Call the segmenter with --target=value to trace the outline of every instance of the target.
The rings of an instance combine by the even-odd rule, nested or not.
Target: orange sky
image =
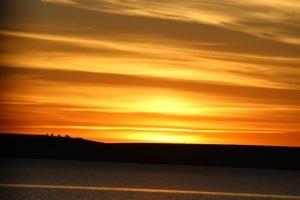
[[[21,0],[5,0],[0,3],[1,18],[0,25],[0,82],[1,86],[0,105],[0,132],[41,133],[65,134],[105,142],[161,142],[184,143],[210,143],[300,146],[300,10],[300,3],[296,0],[213,1],[209,0],[192,0],[188,1],[174,0],[165,1],[157,0]]]

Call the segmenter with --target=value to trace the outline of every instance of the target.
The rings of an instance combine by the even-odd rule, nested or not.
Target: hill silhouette
[[[0,136],[1,145],[0,146],[0,157],[5,158],[22,158],[45,159],[80,160],[97,161],[125,162],[148,163],[171,164],[198,165],[230,167],[257,168],[282,169],[289,169],[300,170],[300,147],[281,147],[259,146],[229,145],[187,144],[165,144],[143,143],[103,143],[91,141],[80,138],[72,138],[68,136],[33,135],[13,134],[8,134],[2,133]]]

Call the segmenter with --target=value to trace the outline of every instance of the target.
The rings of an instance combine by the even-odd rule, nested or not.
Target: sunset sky
[[[222,1],[212,0],[23,0],[1,0],[0,5],[0,82],[1,86],[0,101],[0,132],[18,133],[59,134],[105,142],[160,142],[183,143],[211,143],[290,146],[300,146],[300,0],[226,0]]]

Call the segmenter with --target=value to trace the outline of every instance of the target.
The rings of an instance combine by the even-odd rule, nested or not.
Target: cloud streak
[[[183,21],[188,21],[219,26],[239,31],[243,31],[263,38],[299,45],[300,43],[300,39],[296,34],[299,28],[299,19],[298,14],[300,11],[300,7],[297,1],[293,0],[281,1],[271,1],[267,0],[246,2],[246,1],[229,0],[220,2],[221,1],[193,0],[188,2],[176,0],[166,1],[158,1],[136,0],[131,1],[111,0],[92,0],[88,1],[72,0],[73,5],[80,8],[93,10],[103,12],[109,12],[119,14],[138,16],[142,16]],[[58,2],[62,3],[65,1],[54,1],[48,0],[47,2],[57,3]],[[285,31],[287,27],[290,32]]]
[[[66,84],[82,84],[94,86],[108,85],[119,86],[139,87],[160,88],[176,90],[211,94],[215,96],[223,96],[250,99],[254,98],[256,101],[260,99],[265,101],[269,100],[272,102],[293,102],[298,105],[298,99],[300,99],[300,90],[278,89],[256,87],[237,85],[231,85],[214,82],[197,81],[189,80],[175,79],[146,76],[129,75],[123,74],[109,73],[91,72],[70,70],[50,69],[19,68],[15,67],[7,67],[1,66],[1,72],[2,80],[4,80],[12,78],[23,77],[25,81],[28,79],[47,81],[58,83],[60,82]]]
[[[58,35],[13,31],[1,30],[0,34],[16,38],[23,38],[31,40],[39,40],[39,44],[45,43],[45,45],[35,46],[31,47],[32,51],[28,51],[28,47],[35,43],[25,41],[25,48],[22,51],[20,46],[14,47],[11,45],[16,44],[24,43],[24,41],[10,42],[5,48],[7,53],[11,48],[12,51],[21,50],[16,58],[12,58],[9,53],[6,59],[4,52],[2,55],[2,65],[13,65],[44,67],[50,67],[74,69],[81,70],[83,66],[89,71],[112,73],[118,72],[125,74],[146,75],[170,78],[179,78],[191,80],[202,80],[213,81],[217,80],[231,85],[233,79],[235,84],[275,88],[291,88],[298,89],[297,76],[300,72],[294,65],[299,62],[299,58],[274,58],[266,56],[255,56],[224,52],[215,52],[204,49],[196,49],[172,43],[161,44],[159,41],[151,41],[147,43],[138,40],[128,41],[117,41],[105,39],[88,39],[80,37],[73,37],[62,35]],[[286,74],[287,79],[283,80],[274,78],[274,74]],[[52,53],[56,58],[51,62],[44,63]],[[276,63],[279,67],[270,69],[268,62]],[[78,57],[78,53],[85,51],[90,48],[87,55]],[[34,59],[25,59],[22,57],[35,57],[38,53],[40,55]],[[250,62],[255,59],[258,64],[251,63],[247,64],[247,60]],[[286,71],[286,67],[290,64],[293,69]],[[126,65],[126,68],[119,68],[119,64]],[[117,59],[111,60],[112,55]],[[243,69],[239,68],[243,62]],[[52,44],[56,44],[53,49]],[[78,48],[78,52],[74,51]]]

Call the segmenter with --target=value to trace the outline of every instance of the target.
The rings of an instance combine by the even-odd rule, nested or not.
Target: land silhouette
[[[102,143],[79,138],[73,138],[67,135],[62,136],[46,135],[34,135],[14,134],[0,133],[0,139],[1,143],[0,148],[0,157],[5,158],[20,158],[43,159],[76,160],[99,161],[122,162],[149,163],[165,164],[198,165],[229,167],[256,168],[277,169],[287,169],[300,170],[300,147],[286,147],[264,146],[228,145],[198,144],[171,144],[149,143]]]

